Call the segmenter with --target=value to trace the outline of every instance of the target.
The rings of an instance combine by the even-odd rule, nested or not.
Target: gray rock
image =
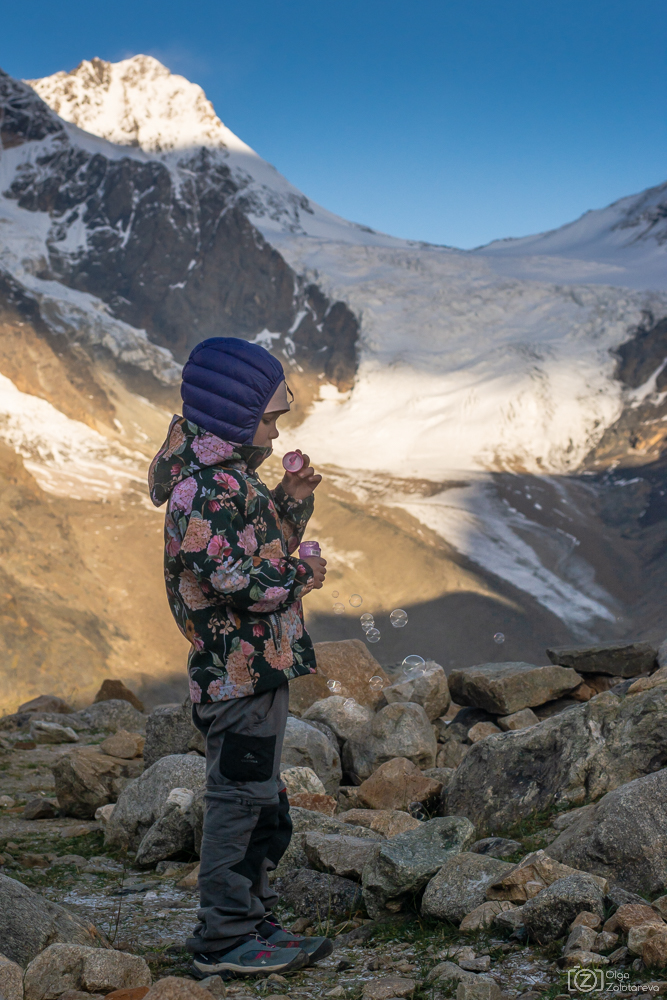
[[[502,930],[513,932],[523,926],[523,905],[500,913],[495,916],[493,922],[494,926]]]
[[[475,982],[467,981],[459,982],[456,996],[458,1000],[503,1000],[505,995],[495,981],[491,977],[481,976],[475,976]]]
[[[494,858],[505,858],[523,850],[522,846],[518,841],[507,839],[500,837],[490,837],[476,841],[470,848],[470,852],[482,855],[487,855]]]
[[[310,810],[297,807],[290,807],[290,813],[293,828],[291,841],[274,874],[276,878],[294,870],[304,868],[309,868],[311,864],[305,852],[304,843],[306,833],[313,832],[321,834],[350,836],[375,841],[379,841],[384,839],[381,834],[364,827],[342,822],[338,819]]]
[[[506,717],[527,708],[544,704],[575,688],[582,682],[582,678],[573,670],[560,666],[538,666],[523,662],[481,664],[452,672],[449,677],[449,684],[452,696],[457,703],[478,707],[490,713]]]
[[[427,983],[433,982],[439,980],[446,982],[452,981],[457,983],[462,982],[476,982],[478,978],[476,974],[461,969],[460,966],[450,961],[446,961],[438,964],[430,971],[426,979]]]
[[[655,666],[657,654],[656,648],[647,642],[608,642],[590,646],[576,646],[547,649],[547,655],[552,663],[573,668],[580,673],[604,674],[624,678],[630,678],[650,671]]]
[[[374,715],[373,709],[366,705],[360,705],[351,699],[340,695],[334,695],[317,701],[303,713],[302,719],[309,722],[313,721],[326,725],[333,732],[340,742],[344,742],[358,733],[360,727],[365,727],[370,723]]]
[[[283,904],[289,906],[300,916],[306,916],[325,924],[329,919],[349,916],[362,905],[361,887],[356,883],[344,878],[307,869],[298,869],[275,880],[274,886],[279,893]]]
[[[613,912],[622,905],[632,903],[646,904],[646,899],[617,885],[613,885],[609,888],[605,898],[605,906],[608,911]]]
[[[304,850],[312,868],[337,875],[357,882],[361,881],[363,868],[378,852],[380,842],[364,837],[357,838],[353,836],[336,834],[324,834],[316,832],[309,832],[304,835]]]
[[[36,893],[18,881],[0,874],[0,940],[3,954],[9,959],[24,967],[48,945],[54,942],[68,942],[88,945],[103,944],[105,939],[94,926],[57,904]]]
[[[23,811],[22,818],[27,820],[50,819],[54,818],[58,815],[58,811],[56,803],[41,796],[39,796],[28,801],[25,806]]]
[[[467,849],[474,839],[474,827],[467,819],[457,816],[447,816],[426,821],[418,827],[383,842],[377,855],[364,869],[362,879],[364,898],[369,915],[375,917],[391,912],[396,912],[428,883],[449,858]]]
[[[149,830],[161,815],[173,788],[184,788],[196,791],[205,786],[205,760],[198,756],[188,754],[163,756],[125,788],[119,797],[114,810],[105,827],[105,845],[136,850]]]
[[[79,737],[73,729],[60,723],[35,720],[30,727],[30,736],[37,744],[50,744],[73,743],[78,742]]]
[[[598,936],[597,931],[590,927],[583,925],[576,925],[571,931],[563,948],[563,956],[575,951],[585,951],[590,952],[595,951],[596,940]]]
[[[70,990],[92,993],[105,993],[120,989],[151,985],[152,977],[148,966],[144,959],[138,956],[116,950],[96,948],[75,944],[53,943],[32,960],[25,972],[25,1000],[51,1000]]]
[[[23,968],[0,953],[0,995],[6,1000],[23,1000],[24,993],[23,988]]]
[[[664,736],[667,719],[667,706],[662,689],[656,688],[621,700],[610,692],[605,692],[584,703],[526,730],[505,733],[474,745],[459,766],[446,789],[445,805],[448,812],[468,816],[482,832],[489,833],[507,828],[536,811],[541,811],[559,803],[577,805],[660,768],[667,762],[667,743]]]
[[[198,749],[190,745],[196,735],[200,735],[192,721],[192,709],[190,699],[186,698],[182,704],[168,704],[156,707],[146,719],[146,740],[143,753],[147,768],[164,756],[188,753],[189,749]]]
[[[313,770],[308,767],[296,767],[282,768],[280,775],[287,792],[288,798],[300,793],[317,794],[327,794],[324,786]]]
[[[455,769],[450,767],[437,767],[424,769],[422,773],[424,776],[440,782],[445,788],[453,774]]]
[[[602,875],[622,889],[651,896],[667,890],[667,770],[663,769],[654,773],[634,780],[606,794],[600,801],[581,810],[578,816],[549,847],[548,852],[554,859],[595,874]]]
[[[85,746],[74,750],[56,760],[52,768],[59,807],[67,815],[83,819],[93,818],[97,809],[109,803],[115,802],[127,784],[140,775],[144,766],[142,758],[130,760],[113,757],[103,753],[97,747]]]
[[[327,738],[336,752],[340,753],[343,741],[339,740],[331,728],[323,723],[310,719],[309,724],[324,734]]]
[[[412,761],[418,768],[425,769],[435,766],[437,743],[433,728],[422,706],[408,702],[398,702],[386,706],[378,712],[368,726],[346,742],[343,749],[343,763],[345,770],[364,781],[382,764],[397,757],[404,757]]]
[[[523,905],[522,909],[523,923],[530,938],[538,943],[543,945],[562,937],[578,913],[584,910],[592,912],[601,917],[604,915],[604,894],[600,884],[587,874],[569,875],[554,882]]]
[[[341,761],[338,753],[324,734],[318,729],[295,717],[288,717],[281,759],[283,764],[293,767],[309,767],[315,772],[322,782],[328,794],[335,795],[342,779]]]
[[[391,704],[397,702],[409,702],[422,705],[430,721],[433,721],[446,712],[449,707],[451,700],[447,677],[443,668],[434,661],[430,660],[425,663],[422,673],[413,676],[409,671],[406,678],[383,689],[383,693],[387,702]]]
[[[196,814],[193,808],[195,797],[194,791],[184,788],[173,788],[157,819],[142,838],[136,853],[136,863],[140,865],[149,865],[169,858],[183,851],[192,851],[195,847]]]
[[[460,764],[470,749],[470,745],[456,740],[450,740],[438,745],[437,750],[436,764],[438,769],[446,769],[454,771]]]
[[[76,714],[86,728],[96,731],[102,730],[114,732],[122,729],[131,732],[145,733],[147,717],[124,699],[111,699],[106,701],[95,703]]]
[[[463,852],[452,857],[445,863],[427,885],[422,899],[421,910],[422,915],[446,920],[458,924],[466,914],[485,902],[487,886],[498,880],[513,869],[513,865],[491,857],[469,852]]]

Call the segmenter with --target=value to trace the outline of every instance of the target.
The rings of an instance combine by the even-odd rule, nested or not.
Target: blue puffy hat
[[[226,441],[242,444],[251,444],[261,417],[272,396],[284,377],[283,366],[265,348],[238,338],[213,337],[201,342],[192,351],[182,373],[181,395],[183,400],[183,417]]]

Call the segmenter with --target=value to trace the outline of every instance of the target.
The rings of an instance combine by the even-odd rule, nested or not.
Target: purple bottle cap
[[[285,470],[291,473],[295,473],[301,470],[304,465],[304,461],[302,455],[295,451],[287,453],[282,460],[282,464]]]
[[[303,541],[299,548],[299,557],[303,559],[314,556],[318,557],[321,555],[321,551],[318,541]]]

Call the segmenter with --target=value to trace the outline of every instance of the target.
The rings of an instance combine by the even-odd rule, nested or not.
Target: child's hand
[[[320,557],[312,556],[299,560],[310,566],[313,571],[313,578],[309,582],[311,585],[311,589],[322,589],[326,573],[326,560]]]
[[[310,496],[322,480],[322,476],[315,473],[313,468],[309,465],[309,456],[297,449],[298,454],[302,455],[304,463],[303,467],[296,473],[285,472],[282,482],[283,488],[287,494],[297,500],[303,500]]]

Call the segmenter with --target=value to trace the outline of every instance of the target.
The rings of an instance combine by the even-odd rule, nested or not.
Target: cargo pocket
[[[261,737],[227,732],[225,734],[220,759],[220,771],[223,777],[231,781],[240,782],[259,782],[268,781],[273,775],[273,768],[276,744],[276,736]]]

